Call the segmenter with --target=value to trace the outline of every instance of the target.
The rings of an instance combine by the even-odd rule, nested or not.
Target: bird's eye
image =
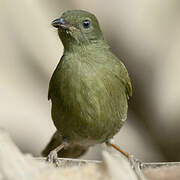
[[[82,23],[83,27],[86,29],[88,29],[90,26],[90,21],[88,20],[84,20]]]

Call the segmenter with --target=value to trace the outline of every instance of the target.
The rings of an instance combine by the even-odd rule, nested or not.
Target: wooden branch
[[[136,180],[140,179],[155,180],[164,180],[168,179],[175,180],[180,180],[180,168],[179,163],[144,163],[142,171],[133,170],[128,160],[122,156],[118,155],[119,156],[112,155],[107,152],[103,152],[103,161],[92,161],[73,159],[59,159],[61,166],[60,168],[55,168],[54,165],[46,163],[44,158],[34,158],[30,155],[23,155],[13,142],[9,136],[4,130],[0,129],[0,180],[63,180],[98,180],[121,180],[119,179],[128,180]],[[143,172],[145,176],[141,173]]]

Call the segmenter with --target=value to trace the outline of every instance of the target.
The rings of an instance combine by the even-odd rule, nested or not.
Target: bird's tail
[[[62,150],[58,152],[58,157],[69,158],[76,158],[84,154],[88,149],[88,148],[77,145],[72,145],[71,147],[71,145],[65,149],[62,149]],[[50,141],[42,152],[42,155],[45,157],[47,157],[50,152],[51,151],[53,150],[63,142],[62,136],[56,131],[52,137]]]

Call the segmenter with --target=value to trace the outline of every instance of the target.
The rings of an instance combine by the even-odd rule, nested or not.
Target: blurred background
[[[58,17],[65,11],[71,9],[80,9],[87,10],[95,14],[98,18],[106,40],[109,42],[112,51],[124,62],[131,76],[133,87],[133,96],[130,100],[128,118],[125,125],[115,138],[116,143],[120,145],[122,149],[133,154],[138,158],[144,161],[180,161],[180,84],[179,80],[180,54],[180,1],[176,0],[114,0],[110,1],[96,0],[87,1],[81,0],[56,0],[52,1],[48,0],[28,0],[20,1],[0,0],[0,47],[1,45],[0,57],[0,126],[8,131],[15,142],[23,152],[32,154],[38,156],[49,140],[55,129],[50,115],[51,103],[47,100],[48,84],[51,76],[63,52],[63,47],[57,35],[56,29],[51,26],[51,21]],[[102,144],[94,147],[82,158],[87,159],[101,159]]]

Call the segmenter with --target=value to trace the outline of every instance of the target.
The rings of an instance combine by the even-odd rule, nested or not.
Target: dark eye
[[[90,21],[88,20],[84,20],[82,23],[83,27],[86,29],[90,27]]]

